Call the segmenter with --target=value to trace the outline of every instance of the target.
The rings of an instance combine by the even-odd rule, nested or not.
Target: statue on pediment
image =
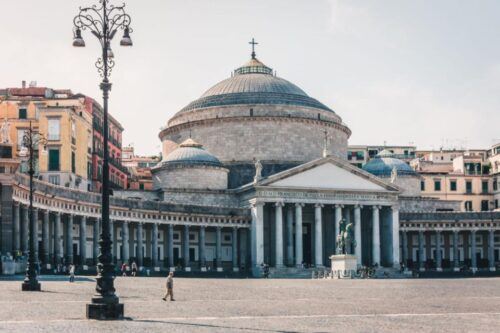
[[[262,179],[262,168],[263,168],[261,163],[260,160],[257,160],[255,163],[255,170],[254,183],[256,183]]]
[[[345,219],[342,219],[340,223],[339,230],[337,237],[337,254],[354,254],[354,248],[356,244],[354,237],[353,223],[351,222],[347,223]]]

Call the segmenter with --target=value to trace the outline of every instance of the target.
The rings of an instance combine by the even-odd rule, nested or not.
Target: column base
[[[476,268],[478,267],[472,267],[471,270],[473,273],[476,273],[478,269]]]
[[[175,272],[175,267],[170,267],[169,270],[171,272]]]
[[[239,268],[237,267],[233,267],[233,272],[239,272]]]
[[[102,304],[92,303],[86,305],[86,315],[87,319],[102,320],[113,320],[122,319],[124,315],[124,304],[119,303],[113,304]]]
[[[217,272],[223,272],[223,268],[221,267],[217,267]]]
[[[206,272],[207,270],[207,268],[205,267],[201,267],[201,272]]]
[[[454,267],[453,270],[455,272],[459,272],[460,270],[460,268],[458,267]]]
[[[490,266],[489,271],[494,272],[496,271],[496,267],[491,267]]]
[[[444,270],[440,267],[439,267],[437,268],[436,269],[437,272],[441,272]]]
[[[191,267],[186,267],[183,269],[187,272],[191,272]]]
[[[22,291],[41,291],[41,284],[37,281],[36,283],[24,282],[22,284]]]

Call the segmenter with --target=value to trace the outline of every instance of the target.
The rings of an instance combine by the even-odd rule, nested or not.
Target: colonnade
[[[315,245],[311,247],[311,264],[317,267],[328,265],[328,255],[337,252],[337,237],[342,219],[348,223],[352,221],[354,228],[354,251],[359,265],[381,265],[383,261],[389,266],[399,266],[399,212],[396,206],[385,206],[385,223],[381,225],[381,211],[384,207],[377,205],[344,204],[304,203],[299,202],[293,203],[256,201],[251,205],[252,225],[251,230],[252,254],[252,267],[257,268],[263,263],[268,263],[277,268],[288,267],[302,267],[308,263],[304,261],[304,239]],[[313,230],[309,239],[295,236],[305,234],[304,208],[306,205],[314,207],[313,218],[306,222],[311,226],[308,230]],[[382,260],[381,253],[381,233],[385,233],[385,240],[390,242],[389,252],[386,256],[386,260]],[[271,229],[273,236],[269,245],[265,235],[270,233]],[[332,212],[328,214],[331,218],[327,219],[324,214],[328,208]],[[266,255],[266,249],[273,247],[268,252],[273,255]],[[327,253],[325,248],[332,249],[333,253]],[[330,231],[327,238],[325,231],[328,227]],[[275,211],[270,213],[266,214],[266,209]],[[368,244],[370,249],[364,249]],[[265,228],[270,230],[264,232]],[[365,240],[365,236],[370,238]],[[391,236],[395,233],[396,237]]]
[[[430,229],[422,228],[418,230],[401,229],[402,249],[402,260],[408,267],[422,271],[433,269],[437,271],[443,271],[443,269],[458,271],[463,267],[475,272],[481,267],[492,271],[496,271],[496,265],[500,264],[500,231],[492,228],[473,228],[469,229],[447,228],[436,228]]]
[[[159,270],[161,266],[173,270],[180,267],[189,272],[193,268],[202,270],[213,269],[219,271],[230,269],[237,272],[242,265],[246,265],[246,248],[248,244],[246,228],[234,226],[212,226],[208,224],[177,224],[110,220],[112,252],[115,263],[130,263],[135,260],[139,267],[148,266]],[[37,227],[41,221],[41,232],[36,230],[36,254],[45,267],[49,268],[54,265],[74,263],[85,267],[96,264],[99,253],[100,223],[99,218],[39,209],[34,207],[34,217],[38,220]],[[29,234],[28,207],[17,203],[13,207],[13,253],[27,253],[29,249],[28,242]],[[215,234],[215,240],[207,242],[207,232],[211,235]],[[207,261],[209,249],[213,248],[215,253],[210,252],[213,262]],[[223,256],[223,247],[227,250]],[[239,247],[238,239],[243,245]],[[193,257],[193,250],[197,254]]]

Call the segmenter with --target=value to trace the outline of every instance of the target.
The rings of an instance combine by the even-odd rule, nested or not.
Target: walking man
[[[75,276],[75,265],[73,264],[71,264],[69,269],[69,273],[70,277],[69,278],[69,282],[74,282]]]
[[[167,278],[166,285],[167,290],[166,291],[165,295],[162,299],[165,301],[168,299],[166,298],[170,296],[170,301],[175,301],[175,299],[173,297],[173,272],[170,272]]]

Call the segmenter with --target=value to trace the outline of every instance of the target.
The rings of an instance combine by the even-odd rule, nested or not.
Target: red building
[[[128,188],[128,175],[127,168],[123,166],[121,161],[122,157],[122,133],[124,129],[117,120],[108,114],[109,134],[108,146],[109,156],[109,166],[110,184],[111,188],[124,189]],[[93,138],[92,161],[92,191],[97,192],[101,192],[102,182],[102,174],[103,144],[103,109],[100,104],[90,97],[85,96],[85,100],[86,110],[92,115],[93,121]]]

